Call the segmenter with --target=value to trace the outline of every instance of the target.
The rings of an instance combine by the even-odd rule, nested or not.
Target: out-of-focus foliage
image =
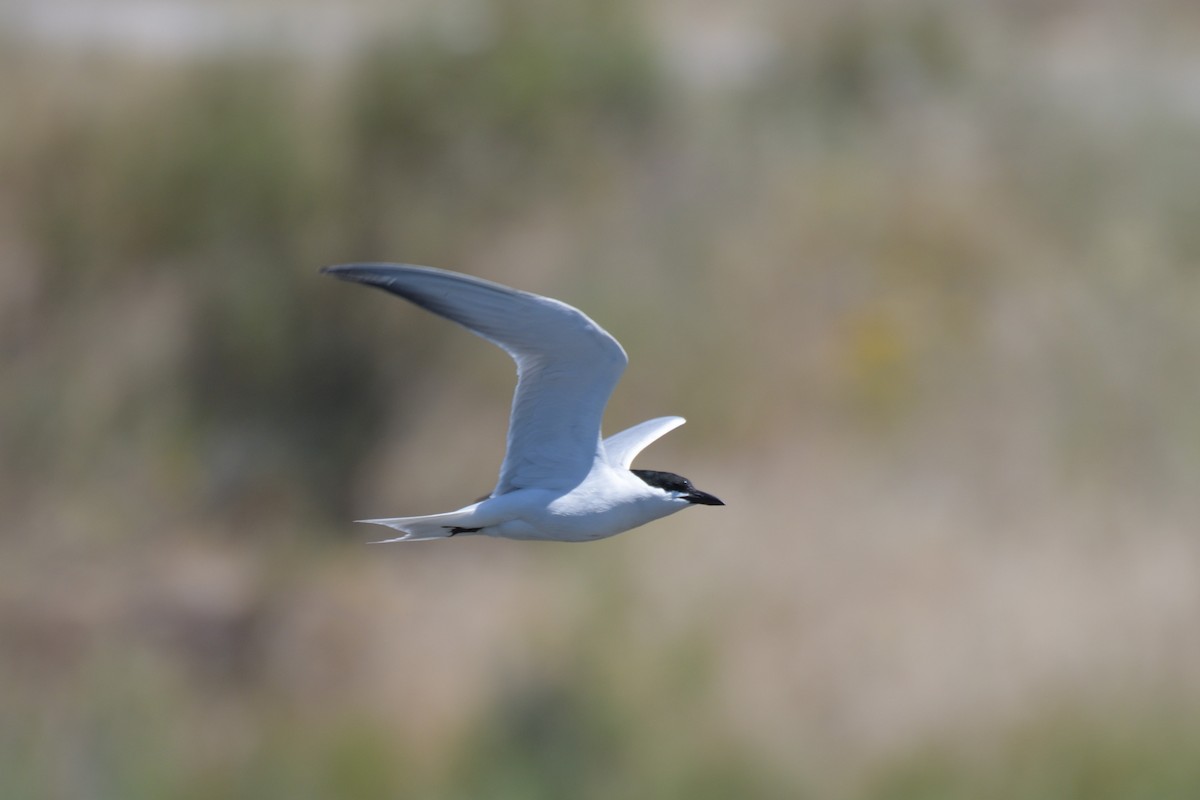
[[[0,798],[488,798],[493,797],[1192,798],[1200,794],[1200,563],[1199,282],[1200,112],[1196,9],[1183,1],[1134,6],[941,1],[712,4],[520,0],[387,8],[193,4],[161,5],[211,15],[189,50],[91,42],[63,15],[15,5],[0,22],[0,592]],[[586,548],[465,540],[403,548],[368,548],[351,518],[448,510],[487,491],[501,458],[511,366],[501,353],[396,300],[317,276],[318,266],[352,260],[404,260],[466,271],[574,302],[622,339],[632,364],[608,411],[609,430],[671,412],[691,421],[641,457],[640,466],[678,470],[727,501]],[[275,40],[253,11],[299,22],[308,39]],[[112,0],[104,19],[170,18]]]

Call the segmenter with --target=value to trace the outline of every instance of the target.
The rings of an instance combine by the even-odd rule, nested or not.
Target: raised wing
[[[339,278],[378,287],[461,325],[505,350],[516,361],[518,378],[509,425],[506,454],[494,494],[503,494],[521,488],[567,489],[580,483],[592,467],[600,448],[600,424],[604,408],[628,361],[620,343],[583,313],[562,302],[460,274],[425,267],[391,264],[348,264],[321,270]]]
[[[684,418],[676,416],[668,416],[648,420],[604,439],[603,443],[606,456],[610,464],[628,469],[639,452],[656,440],[685,422]]]

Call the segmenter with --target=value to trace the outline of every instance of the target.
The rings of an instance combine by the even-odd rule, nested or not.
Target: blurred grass
[[[1200,752],[1200,732],[1193,710],[1165,709],[1158,713],[1115,714],[1106,717],[1086,712],[1048,711],[1044,717],[1019,727],[997,747],[985,753],[963,753],[947,748],[913,756],[882,771],[863,796],[873,798],[956,798],[966,796],[985,798],[1183,798],[1193,795],[1200,780],[1196,757]]]
[[[0,506],[0,797],[847,797],[1194,797],[1199,790],[1196,480],[1200,467],[1196,202],[1195,19],[1185,4],[1160,3],[1140,14],[1056,4],[752,4],[738,12],[675,5],[506,0],[446,22],[353,12],[371,35],[335,64],[270,46],[165,60],[123,52],[49,50],[2,30],[0,160]],[[394,302],[318,278],[317,266],[351,260],[406,260],[468,271],[575,302],[621,338],[633,360],[608,414],[612,430],[655,414],[684,413],[691,423],[644,456],[645,466],[679,469],[731,503],[724,516],[691,514],[586,550],[469,542],[439,549],[367,550],[349,518],[445,509],[487,490],[501,455],[510,366],[501,355]]]

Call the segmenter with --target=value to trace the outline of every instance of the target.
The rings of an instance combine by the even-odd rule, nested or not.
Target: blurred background
[[[751,0],[434,0],[397,3],[147,0],[3,0],[0,16],[0,798],[846,798],[1197,798],[1200,790],[1200,6],[1190,0],[1111,2],[976,0]],[[491,489],[502,455],[513,366],[500,351],[393,298],[317,276],[320,265],[386,259],[450,268],[563,299],[587,311],[623,342],[632,360],[605,418],[610,433],[658,414],[691,420],[641,455],[638,466],[678,471],[727,501],[587,546],[463,539],[378,548],[356,518],[449,511]]]

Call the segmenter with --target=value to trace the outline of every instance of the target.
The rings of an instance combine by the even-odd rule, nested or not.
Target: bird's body
[[[428,516],[362,520],[400,530],[405,535],[388,541],[411,541],[474,534],[514,539],[585,541],[609,537],[696,504],[723,505],[717,498],[695,489],[686,479],[672,473],[629,469],[632,459],[648,444],[684,422],[679,416],[653,419],[602,440],[599,425],[607,401],[628,360],[618,342],[583,313],[565,303],[452,272],[395,264],[352,264],[324,269],[339,278],[379,287],[460,324],[510,353],[518,367],[518,384],[513,400],[506,454],[497,485],[489,497],[453,512]]]
[[[488,498],[449,514],[421,517],[365,521],[392,526],[409,534],[403,539],[442,538],[463,532],[513,539],[536,540],[583,541],[603,538],[639,526],[677,510],[662,502],[660,495],[629,472],[600,468],[577,486],[568,490],[522,489]]]

